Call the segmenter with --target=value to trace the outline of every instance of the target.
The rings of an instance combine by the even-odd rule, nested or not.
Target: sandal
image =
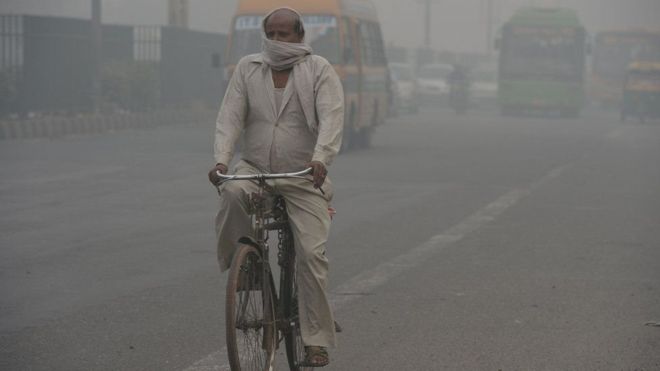
[[[329,364],[329,357],[328,353],[327,348],[319,346],[305,346],[305,360],[298,366],[303,367],[323,367]]]

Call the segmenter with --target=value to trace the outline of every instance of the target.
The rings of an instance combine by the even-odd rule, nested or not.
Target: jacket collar
[[[249,55],[250,60],[249,58],[250,63],[263,64],[265,64],[262,56],[261,53],[257,53],[250,56]]]

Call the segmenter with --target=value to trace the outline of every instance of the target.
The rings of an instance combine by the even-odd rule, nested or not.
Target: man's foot
[[[329,364],[329,357],[328,353],[327,348],[319,346],[305,346],[305,359],[300,366],[303,367],[321,367],[325,366]]]
[[[340,333],[344,330],[343,329],[337,321],[334,321],[334,326],[336,334],[337,333]]]

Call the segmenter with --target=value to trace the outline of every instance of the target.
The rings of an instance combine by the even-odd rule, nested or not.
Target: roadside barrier
[[[89,115],[73,117],[46,116],[22,120],[0,120],[0,140],[44,138],[55,138],[70,135],[91,135],[130,129],[146,129],[161,126],[185,124],[190,125],[214,125],[216,112],[211,110],[204,110],[186,111],[178,110],[176,111],[161,111],[150,113],[134,113],[103,115]]]

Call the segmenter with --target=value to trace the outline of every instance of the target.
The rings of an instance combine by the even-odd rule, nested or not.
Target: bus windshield
[[[659,70],[649,71],[631,71],[628,77],[628,84],[642,84],[648,86],[654,86],[656,90],[660,87],[660,68]]]
[[[631,35],[605,35],[597,39],[594,50],[594,72],[602,76],[618,79],[623,79],[628,64],[636,60],[649,61],[660,61],[660,35],[646,37]]]
[[[507,76],[533,76],[566,79],[579,78],[582,72],[582,62],[581,55],[583,48],[577,28],[548,28],[516,26],[512,28],[508,39],[504,46],[503,55],[502,73]]]
[[[322,56],[328,60],[331,64],[338,64],[340,59],[339,34],[336,17],[324,15],[302,15],[305,28],[305,42],[313,48],[314,54]],[[244,56],[250,54],[261,52],[262,24],[263,16],[249,15],[236,17],[232,34],[231,45],[231,49],[229,55],[229,64],[235,64]]]

